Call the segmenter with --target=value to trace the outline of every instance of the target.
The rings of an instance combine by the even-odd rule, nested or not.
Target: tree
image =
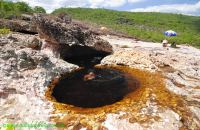
[[[20,16],[20,15],[25,13],[26,14],[32,14],[33,12],[33,10],[27,3],[23,2],[13,2],[5,0],[0,0],[0,18],[6,18],[10,19]]]
[[[37,6],[35,6],[33,10],[34,10],[35,13],[46,13],[46,11],[43,7]]]
[[[31,13],[34,11],[32,9],[27,3],[23,2],[17,2],[15,5],[15,6],[19,12],[24,13]]]

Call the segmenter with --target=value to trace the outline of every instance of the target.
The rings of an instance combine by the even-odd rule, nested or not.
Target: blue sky
[[[200,0],[10,0],[15,2],[18,1],[23,1],[28,3],[32,6],[41,6],[45,8],[49,13],[55,9],[61,7],[80,7],[99,8],[105,8],[110,9],[127,11],[140,12],[163,12],[178,13],[190,15],[199,15],[200,17]]]

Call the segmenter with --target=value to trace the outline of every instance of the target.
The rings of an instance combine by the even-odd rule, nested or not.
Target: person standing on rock
[[[164,39],[162,42],[163,47],[167,47],[168,44],[168,40]]]

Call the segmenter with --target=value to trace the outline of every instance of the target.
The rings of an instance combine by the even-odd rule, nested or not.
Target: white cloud
[[[82,7],[99,8],[103,8],[101,7],[107,8],[118,7],[122,6],[126,4],[130,4],[142,2],[146,1],[148,0],[10,0],[15,2],[19,1],[23,1],[27,3],[31,6],[33,7],[36,6],[40,6],[44,7],[47,11],[49,13],[58,8],[63,7]],[[166,12],[177,13],[193,15],[200,15],[200,1],[195,4],[178,4],[166,5],[152,6],[145,8],[138,8],[130,10],[128,11],[139,12]]]
[[[130,11],[137,12],[163,12],[176,13],[185,14],[192,15],[196,15],[200,14],[200,1],[195,4],[177,4],[167,5],[153,6],[145,8],[141,8],[133,9]]]
[[[146,1],[144,0],[128,0],[129,3],[136,3]]]
[[[95,7],[93,8],[100,7],[118,7],[123,5],[128,1],[124,0],[89,0],[90,7]]]
[[[93,8],[106,7],[104,8],[110,7],[108,8],[115,7],[119,7],[125,5],[127,3],[135,3],[144,1],[146,0],[10,0],[15,2],[19,1],[23,1],[27,3],[31,6],[40,6],[44,7],[47,11],[49,13],[53,11],[54,9],[62,7],[89,7]]]

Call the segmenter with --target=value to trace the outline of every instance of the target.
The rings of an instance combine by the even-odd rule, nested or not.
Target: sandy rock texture
[[[0,20],[0,24],[22,33],[13,33],[0,36],[0,124],[7,123],[17,123],[39,121],[54,123],[52,119],[62,120],[64,124],[67,124],[65,129],[70,130],[84,129],[104,130],[177,130],[200,130],[200,50],[189,46],[180,45],[176,48],[166,47],[164,49],[160,43],[144,42],[122,37],[109,35],[105,36],[97,36],[91,31],[71,21],[71,19],[63,15],[58,17],[38,14],[33,17],[25,16],[17,21],[13,19],[7,22]],[[93,109],[91,113],[86,113],[77,112],[72,110],[73,106],[65,107],[65,110],[57,110],[53,101],[46,100],[45,93],[52,81],[57,80],[62,74],[69,73],[79,68],[79,66],[67,62],[67,58],[78,57],[103,52],[109,55],[101,61],[101,65],[120,65],[147,71],[146,81],[143,87],[138,93],[137,97],[132,97],[140,100],[133,101],[132,98],[126,98],[119,102],[111,105],[111,109],[109,106],[104,106],[104,110],[100,108],[96,114]],[[159,79],[153,79],[154,73],[158,73],[162,75],[164,80],[164,88],[159,76],[156,77]],[[138,75],[143,82],[142,72],[137,70],[133,71]],[[12,26],[6,26],[11,21]],[[22,24],[22,27],[15,25]],[[30,29],[33,25],[34,30]],[[169,103],[169,105],[164,103],[163,102]],[[147,85],[153,85],[150,87]]]
[[[102,36],[103,39],[108,41],[109,43],[113,45],[114,50],[113,54],[104,58],[101,62],[101,64],[106,65],[123,65],[135,68],[146,70],[153,72],[159,72],[164,76],[166,87],[169,90],[173,93],[179,95],[185,102],[185,104],[190,112],[192,112],[195,117],[194,121],[197,127],[192,127],[189,129],[199,129],[200,120],[200,114],[199,116],[200,108],[200,54],[200,50],[189,46],[180,45],[176,48],[167,47],[163,48],[161,44],[148,42],[137,41],[133,39],[123,38],[112,36]],[[119,129],[117,125],[112,122],[108,123],[111,117],[116,118],[116,115],[110,115],[105,123],[105,125],[110,127],[110,129]],[[162,127],[162,130],[166,129],[172,129],[174,130],[179,128],[170,126],[171,119],[169,119],[167,125],[164,127],[158,125],[158,127]],[[135,125],[133,128],[138,130],[143,129],[137,124],[133,124]],[[145,129],[160,129],[155,127],[150,127]],[[173,118],[173,116],[169,116],[170,114],[164,118],[168,117]],[[119,128],[122,129],[127,129],[125,128]]]
[[[0,124],[7,123],[18,123],[25,122],[29,123],[33,121],[44,121],[48,122],[51,115],[48,114],[52,111],[52,104],[45,99],[44,94],[45,90],[52,79],[59,75],[67,72],[71,72],[73,70],[78,68],[79,66],[73,65],[55,57],[46,55],[41,50],[35,50],[35,39],[30,42],[30,38],[31,39],[38,37],[33,35],[19,34],[9,34],[8,36],[4,36],[0,37],[1,44],[0,49],[0,107],[1,105],[0,112]],[[26,48],[30,45],[31,43],[31,48]]]
[[[180,45],[179,48],[163,48],[161,44],[138,41],[131,39],[113,36],[101,36],[101,38],[110,43],[114,51],[112,54],[104,58],[101,62],[102,65],[121,65],[148,71],[153,73],[157,72],[163,74],[166,87],[171,93],[179,96],[184,104],[179,107],[180,112],[169,106],[162,107],[159,103],[159,99],[155,96],[153,88],[144,89],[147,100],[139,106],[138,111],[134,111],[129,114],[128,109],[132,109],[131,104],[126,103],[128,106],[123,107],[115,113],[111,112],[105,112],[92,116],[94,114],[74,114],[73,120],[65,113],[55,110],[53,103],[45,98],[45,92],[52,79],[56,79],[66,72],[69,73],[79,67],[69,63],[61,59],[53,54],[49,54],[49,51],[42,48],[43,44],[46,44],[44,39],[41,39],[38,35],[34,35],[15,33],[5,35],[0,37],[0,104],[2,107],[0,109],[0,123],[17,123],[37,121],[42,121],[52,123],[56,123],[49,119],[53,117],[62,117],[67,120],[64,123],[74,122],[65,129],[91,129],[91,127],[79,125],[83,121],[79,118],[92,119],[86,123],[91,123],[92,129],[126,130],[132,129],[137,130],[156,130],[160,129],[165,130],[174,130],[185,129],[198,130],[200,127],[200,104],[199,100],[200,78],[199,72],[200,68],[200,51],[192,47],[184,46]],[[96,118],[103,116],[106,116],[102,123],[96,122]]]
[[[186,96],[195,100],[199,101],[200,92],[199,88],[200,84],[200,53],[199,49],[191,47],[180,45],[176,48],[169,48],[171,47],[163,48],[159,43],[155,43],[135,41],[131,39],[127,39],[112,37],[102,37],[111,43],[115,48],[114,54],[107,57],[103,59],[102,64],[113,64],[126,65],[137,68],[141,69],[145,69],[153,72],[156,71],[162,72],[166,77],[166,81],[168,89],[169,89],[175,93]]]
[[[54,109],[52,103],[45,98],[45,91],[53,79],[57,79],[63,74],[68,73],[79,68],[77,65],[74,65],[64,61],[62,56],[66,54],[71,55],[78,54],[79,51],[71,53],[70,48],[82,48],[82,55],[89,54],[88,50],[92,52],[102,51],[108,53],[112,52],[112,47],[109,43],[94,35],[91,32],[74,25],[63,16],[56,17],[44,15],[36,15],[33,20],[32,16],[24,16],[20,19],[13,19],[9,20],[1,19],[0,24],[11,29],[22,33],[11,33],[7,35],[1,35],[0,38],[0,107],[0,124],[7,123],[20,123],[24,122],[29,123],[33,121],[41,122],[39,121],[50,122],[51,117],[56,115],[51,114]],[[39,31],[39,34],[33,34]],[[32,30],[32,27],[37,30]],[[87,51],[84,51],[85,47]],[[72,44],[75,44],[75,47]]]

